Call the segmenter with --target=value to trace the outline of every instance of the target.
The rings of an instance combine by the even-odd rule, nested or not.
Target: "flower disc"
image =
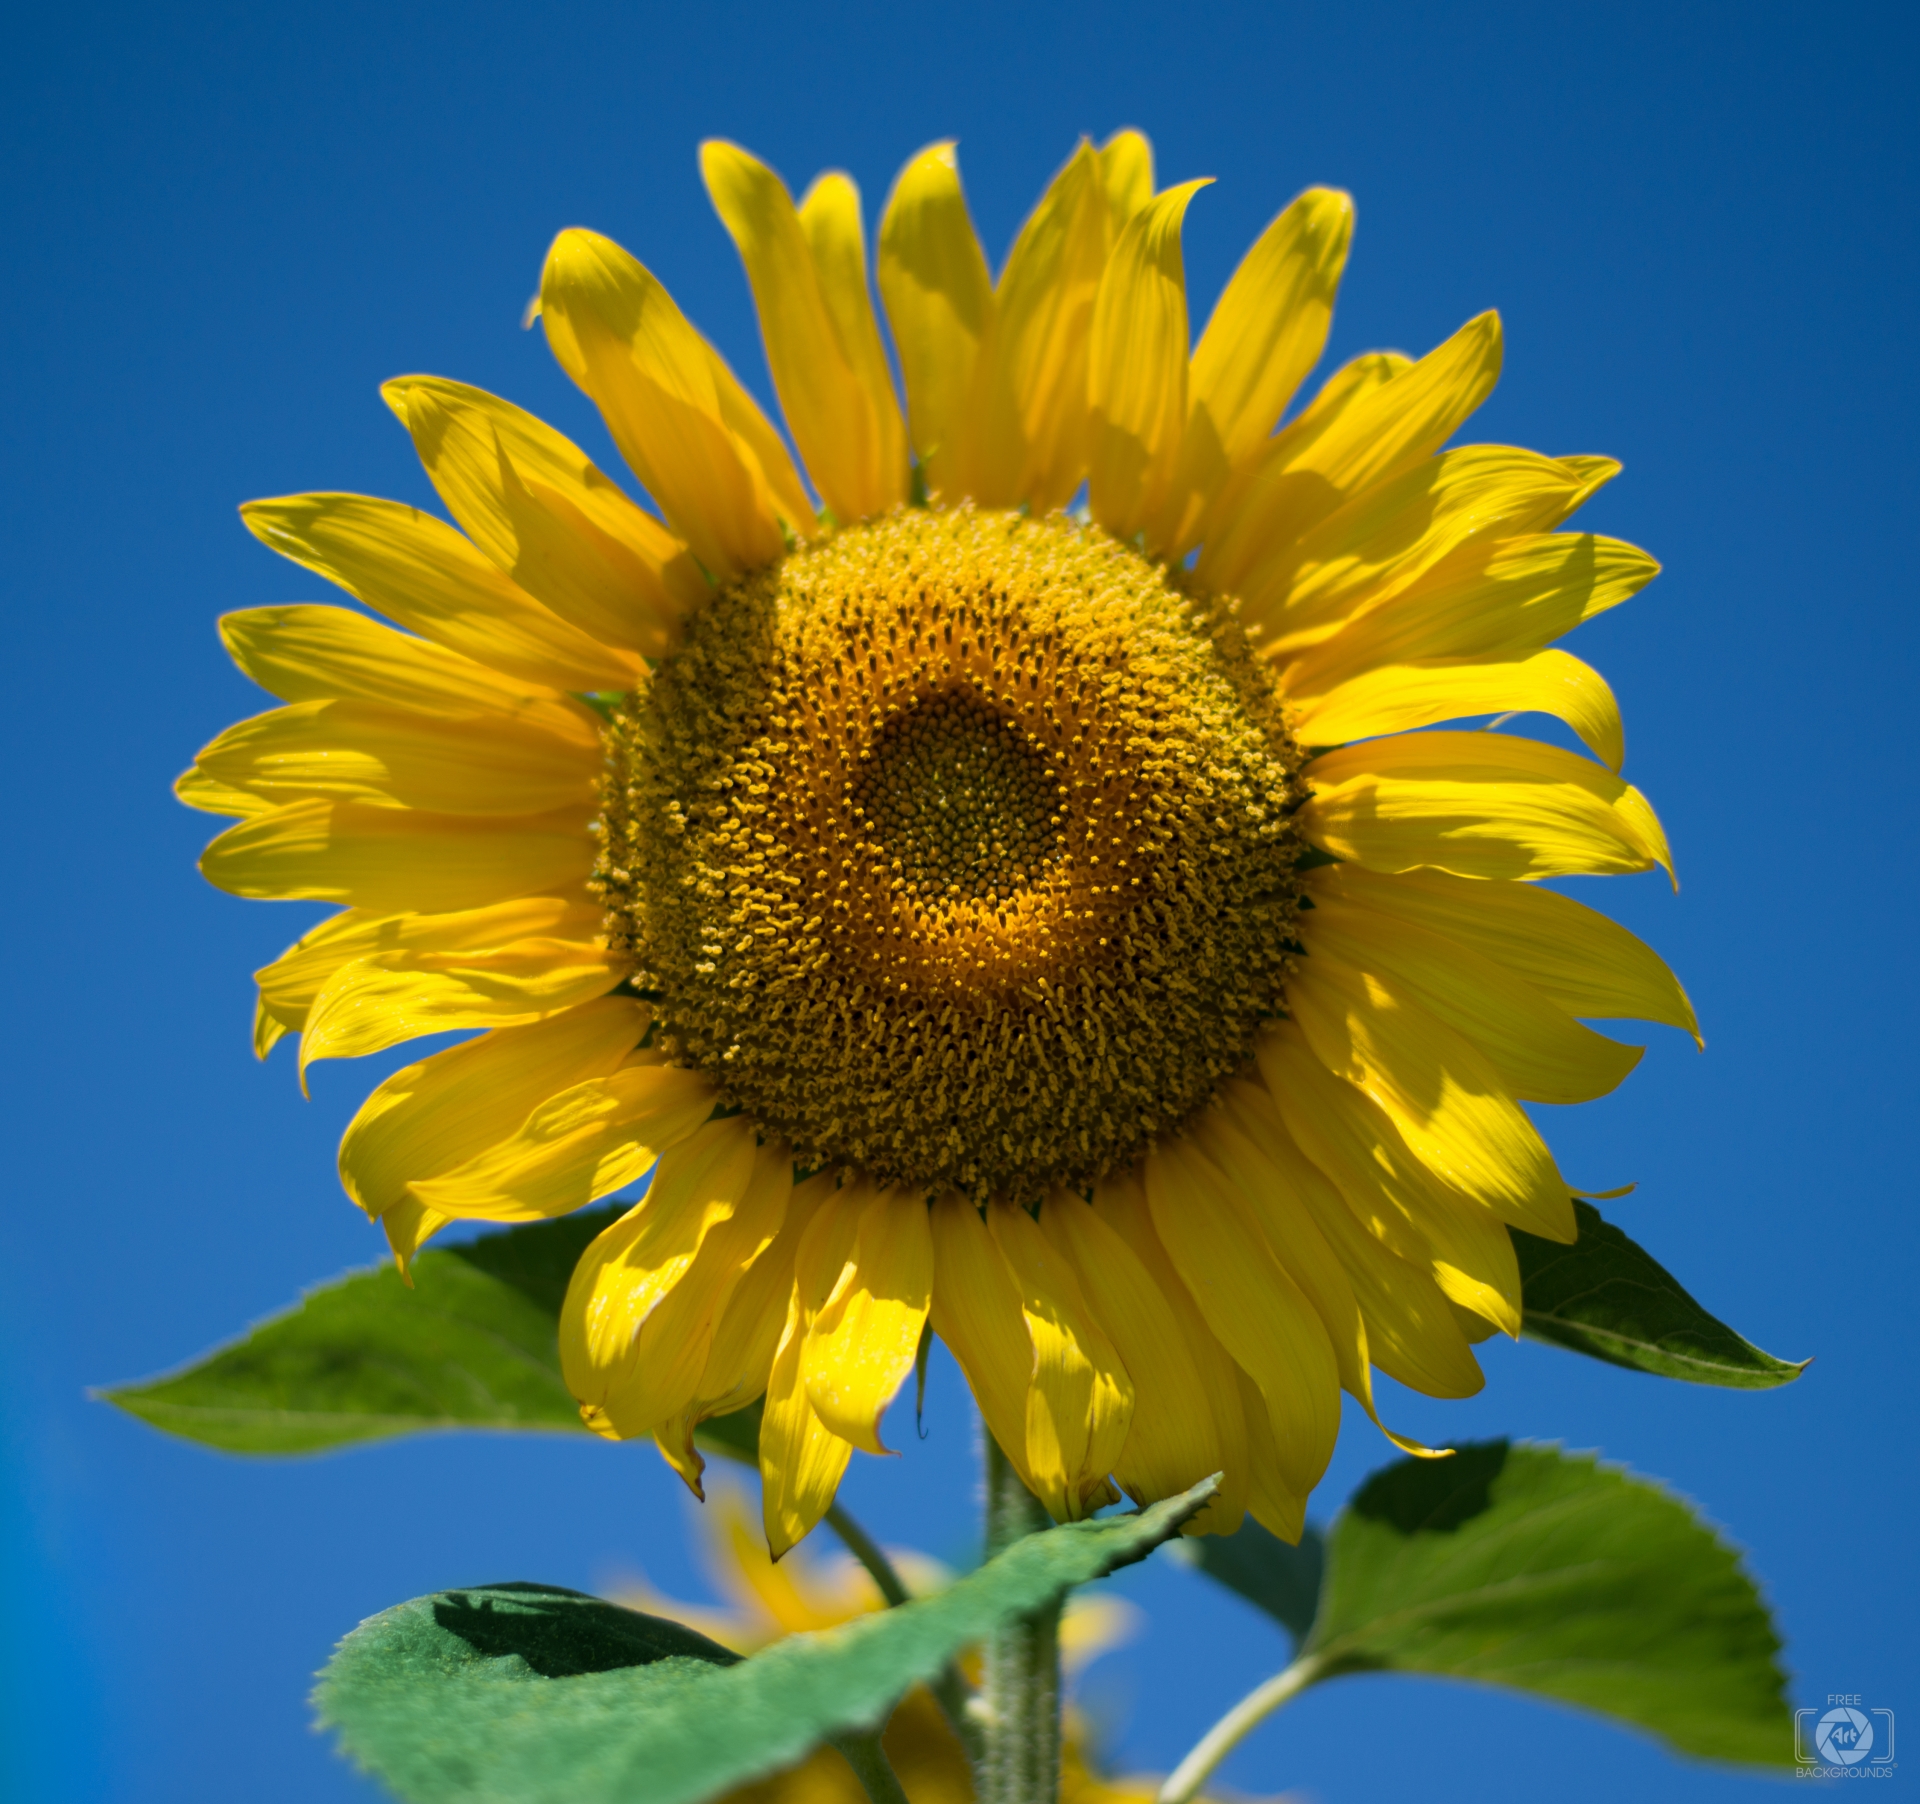
[[[1244,1063],[1259,1024],[1279,1012],[1298,898],[1297,757],[1269,683],[1226,608],[1181,595],[1155,567],[1093,526],[966,509],[903,511],[796,552],[716,596],[691,618],[684,643],[624,705],[614,726],[600,886],[612,940],[655,1005],[660,1042],[810,1165],[852,1165],[883,1181],[1029,1198],[1127,1162]]]

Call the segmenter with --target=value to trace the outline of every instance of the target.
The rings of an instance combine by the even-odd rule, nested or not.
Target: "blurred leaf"
[[[410,1291],[389,1264],[353,1272],[308,1292],[297,1305],[173,1374],[97,1393],[160,1429],[226,1451],[253,1454],[308,1453],[411,1433],[465,1429],[586,1432],[560,1374],[556,1323],[570,1274],[581,1251],[625,1206],[616,1204],[423,1252],[415,1262],[415,1288]],[[758,1440],[758,1406],[702,1428],[701,1443],[729,1457],[752,1459]]]
[[[373,1617],[342,1641],[314,1696],[323,1723],[337,1728],[344,1749],[410,1804],[632,1804],[691,1804],[791,1764],[821,1742],[844,1731],[880,1727],[907,1688],[931,1679],[960,1651],[1011,1619],[1043,1607],[1071,1588],[1146,1556],[1212,1495],[1215,1480],[1141,1513],[1062,1526],[1028,1537],[941,1593],[819,1633],[794,1635],[743,1661],[680,1626],[569,1592],[529,1585],[493,1586],[420,1598]]]
[[[1735,1551],[1681,1501],[1647,1480],[1550,1448],[1497,1441],[1461,1447],[1449,1460],[1402,1460],[1373,1475],[1343,1510],[1330,1533],[1321,1611],[1304,1651],[1318,1679],[1373,1669],[1438,1674],[1536,1692],[1640,1726],[1682,1751],[1711,1759],[1790,1766],[1794,1745],[1776,1632]]]
[[[1523,1282],[1524,1331],[1529,1335],[1613,1364],[1691,1382],[1738,1388],[1770,1388],[1795,1380],[1808,1362],[1785,1362],[1757,1348],[1702,1308],[1677,1280],[1589,1203],[1575,1199],[1578,1241],[1567,1247],[1518,1230],[1511,1231]]]
[[[1209,1576],[1233,1590],[1275,1618],[1286,1628],[1297,1644],[1304,1640],[1312,1626],[1319,1598],[1325,1562],[1325,1540],[1318,1528],[1307,1526],[1298,1546],[1289,1546],[1249,1516],[1232,1536],[1205,1536],[1181,1543],[1190,1561]]]

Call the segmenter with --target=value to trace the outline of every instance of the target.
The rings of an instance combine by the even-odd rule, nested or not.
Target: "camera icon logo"
[[[1829,1694],[1826,1707],[1795,1710],[1795,1759],[1801,1766],[1840,1769],[1892,1766],[1895,1757],[1893,1712],[1889,1709],[1864,1707],[1859,1695]]]

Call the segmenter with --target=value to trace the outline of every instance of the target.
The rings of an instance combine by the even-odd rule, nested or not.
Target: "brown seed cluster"
[[[684,643],[614,720],[600,887],[612,937],[655,1002],[663,1042],[810,1165],[846,1164],[889,1182],[1029,1199],[1127,1162],[1243,1063],[1257,1025],[1279,1011],[1298,896],[1297,752],[1228,608],[1181,595],[1158,569],[1094,528],[971,509],[902,512],[802,550],[717,596],[694,617]]]

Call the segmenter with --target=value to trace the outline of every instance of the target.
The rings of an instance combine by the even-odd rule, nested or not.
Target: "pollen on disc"
[[[1267,677],[1222,603],[1192,600],[1137,554],[1092,527],[970,509],[904,511],[801,550],[715,597],[611,727],[605,844],[597,881],[613,943],[631,956],[670,1053],[711,1073],[731,1102],[816,1165],[850,1164],[883,1181],[1026,1198],[1093,1179],[1177,1125],[1246,1059],[1258,1026],[1280,1012],[1298,901],[1298,755]]]

